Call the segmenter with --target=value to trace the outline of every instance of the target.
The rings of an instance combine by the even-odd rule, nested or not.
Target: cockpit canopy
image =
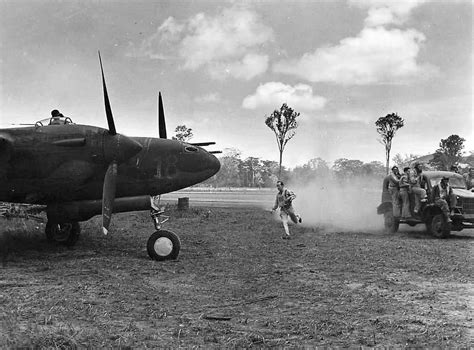
[[[53,125],[59,125],[74,124],[71,118],[62,116],[54,116],[56,117],[47,118],[36,122],[35,125],[37,127]]]

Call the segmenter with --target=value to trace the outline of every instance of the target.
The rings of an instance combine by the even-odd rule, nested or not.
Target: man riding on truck
[[[435,204],[440,207],[448,223],[451,223],[452,221],[449,214],[452,208],[456,206],[456,198],[450,185],[449,184],[449,177],[443,176],[439,184],[435,185],[433,188],[433,196]]]

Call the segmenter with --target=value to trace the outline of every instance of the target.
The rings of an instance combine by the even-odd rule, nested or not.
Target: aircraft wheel
[[[399,227],[399,218],[395,218],[393,215],[392,211],[390,211],[384,213],[384,225],[386,230],[391,233],[395,233],[398,231]]]
[[[147,244],[147,251],[150,257],[151,258],[158,261],[176,259],[179,253],[181,244],[178,236],[171,231],[163,230],[158,230],[149,237]]]
[[[76,243],[79,238],[80,230],[81,232],[80,226],[78,222],[68,223],[55,223],[48,221],[46,225],[45,231],[48,241],[63,244],[67,246],[72,246]]]
[[[428,230],[430,234],[437,238],[445,238],[449,236],[451,231],[450,224],[446,222],[445,218],[444,218],[443,214],[437,214],[432,217],[429,225],[427,225]]]

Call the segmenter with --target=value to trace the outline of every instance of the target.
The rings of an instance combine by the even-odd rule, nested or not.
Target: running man
[[[303,222],[301,218],[298,214],[296,214],[292,205],[292,201],[296,198],[296,195],[291,191],[285,188],[284,187],[284,183],[278,180],[276,186],[278,190],[276,197],[275,203],[272,209],[272,212],[279,208],[280,208],[280,215],[285,231],[285,236],[281,237],[284,239],[289,239],[290,235],[288,224],[288,218],[290,218],[295,224]]]

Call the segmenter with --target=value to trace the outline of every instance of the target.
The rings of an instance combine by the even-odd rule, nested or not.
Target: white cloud
[[[402,24],[408,19],[412,10],[427,0],[354,0],[350,0],[349,2],[359,7],[365,8],[369,9],[367,18],[365,20],[366,26],[376,26],[390,24]]]
[[[223,10],[214,16],[203,13],[199,13],[180,23],[172,17],[168,18],[158,29],[155,34],[143,41],[139,52],[152,58],[178,57],[183,61],[182,68],[193,71],[202,68],[206,69],[213,78],[221,79],[229,76],[240,79],[248,80],[268,70],[268,57],[262,54],[262,47],[273,40],[273,32],[271,28],[265,25],[255,12],[240,6],[235,6]]]
[[[250,109],[255,109],[259,107],[269,107],[273,108],[278,107],[285,103],[296,110],[313,111],[322,109],[326,103],[326,98],[317,95],[313,95],[313,90],[311,86],[303,84],[298,84],[294,86],[287,85],[280,82],[269,82],[258,86],[255,94],[245,97],[242,103],[243,108]]]
[[[403,29],[394,28],[393,25],[401,25],[408,19],[413,9],[427,0],[349,0],[349,3],[368,10],[368,14],[365,20],[365,26],[357,36],[344,38],[336,45],[317,48],[314,52],[305,53],[301,58],[279,61],[272,67],[275,72],[295,75],[313,82],[325,82],[349,85],[360,85],[384,83],[397,84],[410,82],[415,79],[425,79],[437,74],[439,70],[432,65],[416,62],[422,45],[426,39],[424,34],[414,29]]]
[[[144,39],[139,47],[137,49],[132,43],[130,46],[128,55],[134,57],[148,57],[152,59],[165,59],[176,58],[177,53],[173,51],[173,47],[180,38],[181,34],[185,28],[185,26],[177,22],[173,17],[168,17],[162,24],[154,34]]]
[[[214,103],[222,101],[219,93],[208,93],[208,94],[200,96],[195,97],[194,100],[195,102],[200,103]]]
[[[426,39],[423,34],[413,29],[406,30],[392,29],[388,30],[382,27],[370,28],[362,29],[358,36],[346,38],[340,41],[338,45],[334,46],[318,48],[312,53],[306,53],[299,59],[281,61],[274,65],[273,70],[277,72],[295,75],[313,82],[326,82],[361,85],[379,83],[402,83],[415,78],[424,78],[436,73],[436,68],[428,64],[418,64],[416,60],[422,43]]]
[[[239,59],[246,55],[250,50],[252,51],[260,45],[264,44],[273,38],[273,33],[271,29],[262,24],[255,12],[245,9],[235,7],[228,9],[224,9],[218,16],[212,17],[201,13],[189,19],[187,27],[188,31],[186,37],[182,40],[179,51],[182,57],[186,59],[185,66],[187,68],[193,69],[206,64],[208,61],[221,60],[230,60]]]
[[[228,75],[238,79],[249,80],[263,73],[268,69],[269,63],[269,58],[267,55],[247,54],[240,61],[219,62],[209,63],[209,72],[214,79],[225,79]]]

